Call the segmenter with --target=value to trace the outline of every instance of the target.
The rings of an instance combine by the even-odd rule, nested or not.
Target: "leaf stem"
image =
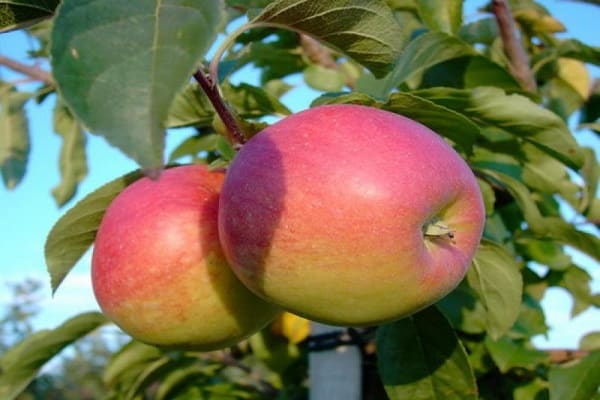
[[[198,69],[193,76],[209,99],[219,117],[220,117],[228,132],[230,141],[234,144],[234,147],[242,145],[246,142],[246,137],[241,126],[221,96],[217,85],[213,78],[205,74],[202,69]]]
[[[50,73],[38,67],[34,66],[27,65],[2,55],[0,55],[0,65],[4,66],[12,70],[20,73],[41,82],[45,83],[50,86],[54,86],[55,83]]]
[[[509,60],[509,68],[512,74],[518,81],[522,88],[530,92],[535,92],[538,88],[532,71],[529,65],[529,58],[523,47],[518,34],[516,23],[508,5],[507,0],[492,0],[492,10],[498,25],[501,38],[503,43],[504,51]]]
[[[225,53],[234,42],[237,37],[246,31],[256,26],[256,25],[250,22],[242,25],[231,33],[227,37],[221,44],[217,49],[209,65],[209,75],[212,80],[216,84],[219,80],[218,73],[218,69],[220,61]]]

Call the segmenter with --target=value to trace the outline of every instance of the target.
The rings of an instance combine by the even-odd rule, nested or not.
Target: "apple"
[[[303,317],[334,325],[363,326],[381,323],[405,317],[437,301],[458,285],[468,269],[481,238],[485,217],[482,196],[474,175],[464,160],[437,134],[417,122],[390,112],[358,105],[327,105],[313,108],[288,117],[261,131],[243,146],[228,169],[220,200],[219,217],[219,232],[223,249],[235,273],[245,285],[259,296]]]
[[[97,232],[92,259],[92,279],[95,296],[104,314],[131,336],[145,343],[172,348],[211,350],[225,347],[241,340],[260,329],[278,314],[279,308],[260,299],[243,286],[231,271],[220,247],[218,235],[218,202],[224,174],[208,171],[205,166],[189,165],[164,170],[157,181],[144,177],[130,185],[115,198],[107,209]]]

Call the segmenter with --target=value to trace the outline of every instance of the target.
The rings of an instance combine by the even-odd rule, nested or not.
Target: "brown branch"
[[[0,55],[0,65],[4,66],[12,70],[27,76],[37,81],[40,81],[47,84],[47,85],[54,86],[54,81],[50,73],[38,67],[24,64],[20,62],[10,58]]]
[[[557,363],[559,364],[571,361],[580,359],[588,355],[589,352],[581,350],[557,349],[551,349],[549,350],[545,350],[549,357],[549,361],[552,363]]]
[[[520,84],[522,88],[530,92],[535,92],[538,88],[532,71],[529,65],[529,58],[520,41],[517,26],[508,4],[506,0],[492,0],[492,8],[499,30],[503,43],[504,51],[509,61],[509,67],[510,71]]]
[[[305,34],[300,34],[300,43],[303,51],[310,61],[314,63],[322,66],[328,69],[336,70],[340,70],[340,65],[337,63],[330,50],[323,46],[316,40]],[[348,74],[344,74],[345,78],[345,84],[352,89],[355,85],[354,81]]]
[[[232,112],[224,101],[219,92],[217,84],[199,68],[193,76],[200,86],[208,98],[216,112],[219,116],[227,129],[230,136],[229,138],[235,147],[244,144],[246,141],[246,137],[241,126],[234,116]]]

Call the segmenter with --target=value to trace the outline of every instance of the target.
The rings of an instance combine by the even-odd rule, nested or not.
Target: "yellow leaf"
[[[286,337],[291,343],[296,344],[308,337],[310,329],[310,321],[289,312],[284,312],[272,323],[271,328],[273,333]]]
[[[591,78],[588,70],[583,62],[569,58],[559,58],[558,62],[559,70],[558,74],[561,79],[572,87],[583,99],[587,99],[589,97],[591,86]]]

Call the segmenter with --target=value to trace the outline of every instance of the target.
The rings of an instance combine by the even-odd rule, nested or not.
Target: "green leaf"
[[[424,98],[407,93],[392,93],[387,101],[382,108],[405,116],[420,122],[439,134],[448,138],[467,154],[471,153],[473,144],[479,135],[479,128],[470,120],[461,114],[443,106],[438,105]]]
[[[558,275],[558,280],[552,283],[566,289],[572,296],[574,301],[571,310],[571,317],[574,317],[584,311],[593,304],[593,297],[590,285],[592,278],[590,274],[585,270],[574,265],[572,265],[567,269],[558,274],[551,276],[551,280]]]
[[[304,70],[304,78],[307,84],[314,89],[327,92],[337,92],[343,89],[345,83],[345,79],[343,74],[337,70],[329,68],[316,64],[312,64]]]
[[[570,256],[566,254],[563,247],[550,240],[542,240],[531,238],[517,238],[516,241],[520,254],[526,255],[533,260],[554,270],[564,270],[568,268],[572,265],[572,260]]]
[[[431,30],[444,32],[450,34],[457,33],[462,23],[462,12],[463,0],[421,0],[416,2],[418,13],[426,27]]]
[[[539,301],[534,298],[530,295],[526,293],[523,297],[523,301],[521,304],[521,308],[519,316],[515,324],[512,328],[510,334],[511,337],[520,338],[530,338],[536,335],[546,334],[548,330],[548,326],[546,324],[544,311]]]
[[[588,333],[581,338],[579,344],[580,349],[586,351],[591,351],[600,350],[600,331],[597,331]]]
[[[61,0],[0,0],[0,32],[4,32],[12,30],[25,28],[52,16],[56,8]]]
[[[526,347],[524,343],[516,342],[506,337],[501,338],[497,340],[493,340],[488,337],[485,341],[487,349],[488,349],[492,358],[502,373],[506,373],[513,368],[522,368],[532,370],[539,364],[543,364],[549,361],[549,355],[545,352]]]
[[[114,0],[64,0],[54,21],[51,52],[52,68],[59,89],[67,104],[91,131],[100,134],[147,170],[157,170],[163,167],[164,131],[169,108],[175,97],[190,77],[215,37],[223,18],[223,1],[208,1],[176,0],[133,2]]]
[[[477,300],[477,296],[464,280],[456,289],[436,303],[436,307],[442,312],[452,325],[454,329],[467,333],[474,334],[483,334],[486,330],[486,312],[481,302]]]
[[[102,325],[108,322],[102,314],[95,312],[91,312],[78,315],[66,321],[57,328],[37,332],[7,351],[0,360],[0,398],[4,400],[11,400],[16,398],[36,376],[42,366],[54,357],[66,347]]]
[[[526,158],[522,172],[523,182],[530,188],[541,193],[553,195],[558,194],[577,209],[580,209],[581,195],[581,188],[570,179],[565,166],[560,162],[534,147],[526,143],[522,148]]]
[[[24,106],[31,95],[22,92],[18,92],[14,86],[0,82],[0,170],[4,184],[9,189],[15,188],[21,181],[25,174],[30,148],[29,129]]]
[[[55,105],[54,114],[54,131],[61,137],[63,142],[60,154],[60,163],[61,183],[52,189],[52,194],[57,204],[61,206],[73,198],[76,192],[77,186],[87,174],[87,162],[85,150],[86,140],[85,134],[81,125],[73,116],[68,108],[60,102]]]
[[[471,44],[479,43],[483,44],[490,45],[499,37],[498,25],[495,18],[482,18],[464,25],[459,29],[459,37],[465,41]]]
[[[210,134],[200,135],[196,135],[189,137],[172,151],[169,157],[169,163],[173,163],[180,158],[186,156],[191,156],[195,160],[200,154],[198,153],[204,152],[215,151],[217,148],[217,139],[221,136],[217,134],[211,133]]]
[[[380,376],[390,400],[410,399],[415,400],[444,399],[450,400],[455,399],[465,400],[477,398],[477,389],[473,372],[469,364],[466,352],[448,322],[435,307],[431,307],[409,317],[378,328],[376,343]]]
[[[519,268],[514,258],[501,246],[489,241],[483,241],[479,247],[467,276],[468,283],[476,292],[486,311],[486,322],[488,335],[493,339],[498,339],[510,329],[519,316],[523,284]]]
[[[115,197],[127,186],[143,176],[140,171],[134,171],[104,185],[84,198],[62,216],[53,227],[48,235],[45,245],[45,257],[48,271],[51,278],[51,285],[54,293],[63,280],[76,263],[90,247],[94,241],[97,230],[106,209]]]
[[[527,383],[521,384],[514,388],[513,395],[513,400],[530,400],[534,399],[537,400],[548,399],[548,385],[546,381],[539,378],[535,378]]]
[[[591,353],[579,361],[563,366],[552,367],[549,372],[550,394],[550,400],[588,400],[597,394],[600,384],[600,351]]]
[[[555,114],[541,107],[522,95],[514,94],[509,95],[499,88],[489,87],[480,87],[470,90],[443,88],[427,89],[416,91],[415,94],[429,99],[463,114],[483,124],[490,126],[527,141],[572,168],[579,169],[584,162],[583,152],[563,120]]]
[[[166,123],[166,127],[171,128],[179,128],[192,126],[199,127],[211,125],[215,114],[214,110],[208,98],[197,84],[187,84],[183,90],[178,93],[170,107]]]
[[[408,44],[401,54],[392,72],[385,79],[385,85],[383,93],[387,93],[419,72],[421,72],[437,64],[453,59],[466,56],[478,55],[474,48],[456,37],[440,32],[429,32],[419,36]]]
[[[332,46],[366,67],[379,77],[388,72],[391,64],[395,61],[403,45],[404,40],[401,28],[394,17],[391,9],[381,0],[335,0],[331,1],[311,0],[279,0],[271,3],[251,22],[256,25],[267,25],[290,28],[307,34]]]
[[[119,381],[123,381],[128,379],[128,375],[132,375],[136,376],[145,365],[153,362],[163,356],[163,352],[156,347],[144,344],[134,340],[124,346],[112,356],[105,368],[103,374],[103,381],[109,386],[113,386]]]
[[[535,55],[532,59],[533,70],[538,71],[547,64],[556,60],[561,57],[573,58],[591,64],[600,65],[600,47],[589,46],[575,39],[569,39],[558,42],[560,43],[547,49]]]
[[[285,116],[291,114],[290,110],[274,96],[265,91],[263,88],[243,83],[237,85],[233,85],[227,82],[222,85],[223,96],[234,109],[241,118],[259,118],[270,115]]]
[[[582,198],[581,209],[593,222],[594,219],[589,215],[595,202],[597,203],[598,199],[597,195],[598,191],[598,187],[600,180],[600,165],[594,149],[587,147],[583,147],[585,162],[581,172],[585,182],[583,200]]]
[[[547,239],[572,246],[600,261],[600,239],[596,236],[587,232],[581,231],[560,217],[543,217],[539,209],[533,199],[530,191],[522,182],[510,176],[503,173],[484,168],[474,167],[481,172],[481,173],[502,186],[507,190],[516,201],[524,216],[530,230],[523,233],[521,237],[526,238],[532,236],[538,239]]]

